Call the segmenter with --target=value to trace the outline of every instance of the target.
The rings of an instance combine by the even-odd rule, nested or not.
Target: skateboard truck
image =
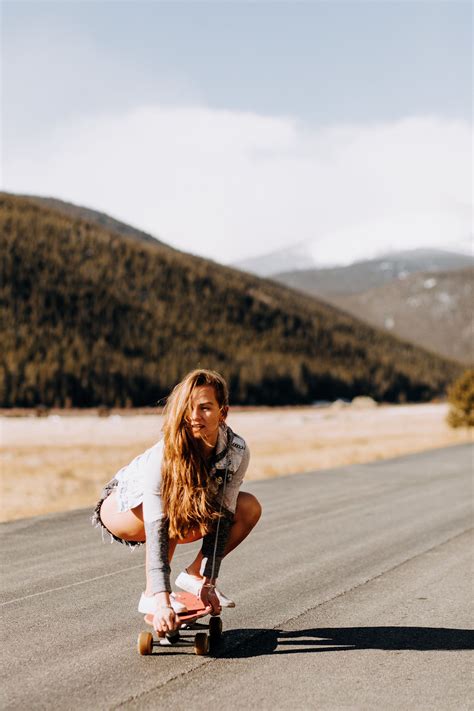
[[[152,632],[140,632],[137,641],[137,650],[140,655],[151,655],[155,646],[190,646],[190,636],[181,634],[182,631],[192,630],[199,624],[199,628],[208,627],[209,634],[205,631],[200,631],[195,634],[193,641],[195,655],[205,655],[209,653],[211,645],[220,640],[222,636],[222,620],[220,616],[210,616],[208,624],[202,626],[196,621],[210,614],[200,599],[190,593],[176,593],[175,597],[186,605],[187,609],[184,613],[177,615],[179,627],[171,633],[155,640]],[[152,626],[153,620],[153,615],[145,615],[145,621]]]

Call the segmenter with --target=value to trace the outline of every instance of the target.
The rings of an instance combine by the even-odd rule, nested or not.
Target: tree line
[[[216,368],[228,379],[233,403],[279,405],[369,395],[382,402],[424,401],[441,394],[460,372],[458,365],[370,327],[335,308],[270,281],[179,252],[157,242],[150,244],[110,230],[94,221],[72,217],[24,198],[3,193],[0,197],[1,273],[0,297],[2,348],[0,367],[0,407],[69,406],[139,406],[159,404],[185,372],[196,367]]]

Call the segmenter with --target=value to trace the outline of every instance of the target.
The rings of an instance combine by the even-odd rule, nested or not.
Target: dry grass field
[[[42,418],[31,416],[0,416],[2,446],[1,517],[3,521],[57,511],[93,506],[103,485],[123,466],[135,456],[156,442],[160,436],[161,416],[153,413],[148,414],[128,412],[98,418],[96,414],[75,412],[55,414]],[[253,480],[394,457],[399,455],[472,441],[472,434],[465,430],[451,430],[445,422],[447,408],[446,404],[424,404],[357,408],[353,406],[320,408],[309,407],[237,409],[229,415],[229,425],[247,440],[251,450],[251,463],[246,479]]]

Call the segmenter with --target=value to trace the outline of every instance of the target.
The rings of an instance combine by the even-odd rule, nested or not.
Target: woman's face
[[[205,446],[209,448],[214,448],[216,444],[217,440],[219,425],[225,418],[226,413],[222,412],[217,401],[214,387],[205,385],[196,387],[193,391],[190,400],[188,416],[190,428],[193,437],[202,441]]]

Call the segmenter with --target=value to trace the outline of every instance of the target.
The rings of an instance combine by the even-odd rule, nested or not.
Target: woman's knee
[[[235,515],[236,519],[240,519],[253,526],[255,526],[261,516],[262,510],[261,504],[255,496],[247,492],[240,492],[238,496]]]

